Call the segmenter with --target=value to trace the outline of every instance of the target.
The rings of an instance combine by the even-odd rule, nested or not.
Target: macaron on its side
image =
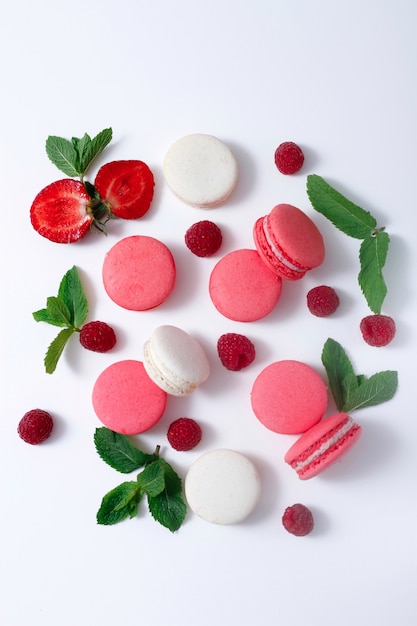
[[[251,403],[254,414],[265,427],[274,432],[282,434],[302,434],[321,420],[327,407],[328,397],[326,385],[317,372],[307,364],[294,360],[282,360],[270,364],[259,373],[254,382],[251,393]]]
[[[164,325],[155,329],[150,338],[144,344],[144,366],[150,378],[162,389],[170,395],[179,396],[189,395],[208,378],[210,371],[210,364],[202,347],[196,339],[178,327],[170,325]]]
[[[257,220],[254,226],[253,234],[256,247],[262,258],[269,267],[287,280],[300,280],[306,272],[322,264],[325,257],[325,250],[323,238],[315,223],[302,211],[293,205],[285,204],[280,204],[275,206],[269,214]]]
[[[166,182],[171,191],[182,201],[191,206],[208,209],[217,207],[225,202],[234,190],[238,179],[238,165],[234,155],[229,147],[218,138],[207,134],[198,133],[188,135],[176,141],[169,149],[164,159],[163,170]]]
[[[243,322],[250,322],[262,319],[271,313],[280,299],[282,287],[282,279],[268,268],[261,258],[256,250],[246,249],[241,249],[229,253],[220,259],[212,270],[209,281],[209,291],[210,297],[216,309],[224,316],[231,320]]]
[[[362,429],[348,414],[341,412],[333,415],[323,420],[304,433],[290,448],[287,452],[284,459],[297,473],[300,479],[306,480],[315,476],[337,461],[354,445],[361,435]]]
[[[199,457],[191,466],[186,476],[184,485],[185,495],[190,509],[197,515],[208,522],[221,525],[235,524],[241,522],[251,514],[259,500],[261,491],[261,480],[258,472],[251,460],[241,453],[231,449],[217,449],[206,453]]]
[[[115,363],[106,368],[98,377],[93,387],[92,396],[92,402],[94,410],[99,420],[109,429],[124,435],[134,435],[147,431],[157,423],[164,413],[167,401],[167,394],[150,379],[145,370],[142,362],[133,360],[123,360]]]
[[[176,267],[172,253],[166,245],[157,239],[147,236],[135,235],[124,238],[114,245],[107,253],[103,262],[102,275],[105,291],[114,302],[123,308],[136,311],[143,311],[155,308],[166,300],[174,288],[176,276]]]

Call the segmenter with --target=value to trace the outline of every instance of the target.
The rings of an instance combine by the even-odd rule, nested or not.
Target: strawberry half
[[[92,201],[82,182],[67,178],[52,183],[39,192],[32,204],[30,211],[30,217],[33,228],[42,236],[56,243],[71,243],[83,238],[90,229],[93,219],[93,215],[90,209]]]
[[[136,219],[142,217],[149,209],[154,194],[154,177],[151,170],[144,162],[137,160],[120,160],[107,163],[100,168],[94,181],[94,185],[102,200],[107,203],[112,214],[122,219]]]

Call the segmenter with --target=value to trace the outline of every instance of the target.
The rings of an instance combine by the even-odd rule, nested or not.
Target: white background
[[[24,0],[2,4],[0,19],[1,93],[1,181],[2,343],[0,617],[1,626],[212,626],[328,626],[416,624],[416,448],[415,371],[417,303],[415,281],[417,4],[412,0],[253,0],[100,1]],[[145,451],[152,451],[157,443],[182,477],[199,454],[218,447],[232,447],[250,456],[262,475],[263,491],[259,507],[243,524],[226,527],[211,525],[190,514],[176,535],[153,522],[143,503],[138,517],[113,527],[97,526],[95,515],[103,495],[126,478],[102,463],[93,447],[93,432],[100,425],[91,407],[91,387],[102,369],[118,359],[141,358],[143,342],[158,324],[176,324],[198,337],[213,364],[210,379],[187,399],[171,399],[159,425],[136,439]],[[363,427],[363,437],[344,459],[317,478],[302,482],[282,459],[295,437],[275,435],[261,426],[250,410],[250,388],[257,373],[272,361],[288,358],[303,360],[324,375],[319,354],[328,336],[344,345],[358,373],[369,375],[384,369],[398,369],[400,385],[393,401],[352,415]],[[113,127],[114,141],[89,174],[92,180],[100,164],[115,159],[143,159],[155,173],[156,189],[151,211],[139,222],[112,222],[109,237],[91,236],[76,244],[58,246],[42,238],[30,227],[29,208],[40,188],[63,176],[46,158],[44,146],[47,135],[71,136],[94,135],[107,126]],[[267,319],[251,324],[232,323],[216,312],[207,293],[209,271],[222,254],[241,247],[253,247],[252,223],[279,202],[291,202],[306,211],[319,225],[328,247],[325,263],[300,282],[285,285],[279,306]],[[398,334],[390,346],[379,349],[366,346],[359,332],[359,320],[370,312],[357,284],[359,241],[346,237],[310,207],[305,191],[306,175],[316,172],[374,215],[392,237],[384,275],[389,289],[382,311],[396,319]],[[157,310],[142,313],[126,312],[109,301],[101,284],[101,266],[105,252],[122,237],[134,234],[154,235],[170,247],[177,263],[177,283],[171,298]],[[191,132],[213,133],[231,146],[240,164],[240,181],[229,203],[209,213],[182,205],[166,188],[162,174],[163,157],[173,141]],[[102,355],[85,352],[74,338],[53,375],[44,373],[43,356],[57,329],[33,321],[31,314],[56,293],[61,276],[74,264],[78,267],[90,302],[90,319],[103,319],[115,327],[119,340],[115,351]],[[236,373],[224,370],[216,355],[216,340],[224,332],[243,332],[255,342],[258,357],[249,369]],[[183,243],[184,232],[195,221],[212,218],[224,231],[223,249],[212,259],[194,258]],[[38,406],[50,411],[57,421],[53,437],[40,447],[21,442],[15,430],[23,413]],[[172,419],[185,415],[199,420],[205,437],[195,451],[178,454],[167,445],[166,428]],[[306,309],[305,296],[310,287],[324,283],[337,288],[342,306],[330,319],[313,318]],[[309,537],[292,537],[280,525],[284,508],[301,501],[313,509],[317,526]],[[288,139],[299,143],[305,151],[305,164],[300,174],[285,178],[273,165],[275,146]]]

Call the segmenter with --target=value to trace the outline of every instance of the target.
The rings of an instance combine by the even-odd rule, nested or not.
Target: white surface
[[[266,0],[99,1],[25,0],[2,5],[0,20],[1,85],[2,291],[1,547],[0,616],[1,626],[106,626],[113,624],[156,626],[319,626],[365,624],[412,626],[416,619],[416,424],[414,403],[416,338],[415,227],[417,4],[412,0],[286,1]],[[98,423],[91,406],[91,389],[96,376],[114,360],[139,357],[146,338],[157,325],[175,324],[196,335],[209,354],[214,369],[208,381],[189,398],[171,400],[161,424],[139,440],[148,452],[159,442],[167,458],[182,475],[199,454],[218,447],[236,448],[256,463],[264,484],[258,509],[241,525],[219,528],[191,515],[176,535],[157,525],[142,507],[138,518],[113,527],[99,527],[94,518],[102,496],[124,478],[98,459],[91,440]],[[238,159],[241,177],[229,203],[209,214],[225,232],[222,254],[239,247],[252,247],[252,223],[279,202],[293,203],[314,216],[327,244],[327,261],[299,283],[287,285],[276,311],[263,321],[245,325],[228,321],[215,311],[206,292],[209,273],[216,259],[193,258],[182,242],[187,227],[208,215],[178,202],[163,183],[161,169],[166,150],[177,138],[192,132],[211,133],[231,145]],[[327,336],[342,342],[358,371],[368,375],[382,369],[398,369],[400,388],[392,402],[354,413],[364,428],[363,437],[339,465],[313,480],[302,483],[282,459],[293,439],[266,431],[250,411],[249,390],[255,375],[267,364],[283,357],[303,360],[321,371],[320,353]],[[37,236],[29,222],[29,206],[39,189],[62,176],[47,159],[43,146],[48,135],[73,136],[92,135],[111,125],[115,138],[100,163],[119,158],[145,159],[156,175],[156,194],[151,211],[140,222],[113,222],[108,238],[97,236],[63,247]],[[375,215],[392,237],[385,273],[388,291],[383,310],[397,319],[398,334],[392,345],[377,350],[364,344],[357,326],[368,310],[356,282],[358,242],[343,235],[310,208],[305,191],[306,174],[317,172]],[[177,287],[168,302],[152,313],[121,311],[105,294],[100,278],[103,255],[120,237],[137,233],[158,237],[172,248],[178,267]],[[74,263],[78,266],[89,297],[91,317],[113,323],[120,339],[116,351],[103,355],[85,353],[74,340],[52,376],[44,374],[42,360],[55,328],[33,322],[31,312],[43,307],[47,296],[55,294],[61,277]],[[227,372],[216,359],[215,344],[220,333],[245,332],[257,346],[257,360],[246,371]],[[15,428],[24,411],[39,406],[54,413],[57,422],[54,436],[42,447],[30,447],[19,440]],[[164,436],[171,419],[184,415],[200,420],[205,437],[197,450],[180,454],[170,449]],[[343,301],[338,312],[329,319],[312,318],[305,309],[305,291],[322,281],[337,288]],[[314,534],[300,539],[287,534],[279,521],[286,506],[299,501],[311,507],[317,520]],[[272,160],[276,146],[287,139],[300,143],[307,157],[301,173],[290,178],[279,174]]]

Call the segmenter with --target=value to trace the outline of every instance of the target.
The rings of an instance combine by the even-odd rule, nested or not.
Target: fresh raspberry
[[[202,257],[210,256],[217,252],[221,245],[222,241],[222,234],[220,228],[214,223],[208,220],[204,220],[194,224],[186,231],[185,238],[185,242],[190,251],[197,256]]]
[[[17,429],[20,437],[26,442],[33,445],[41,443],[49,437],[53,428],[53,419],[49,413],[40,409],[34,409],[27,412],[20,421]]]
[[[396,332],[396,326],[394,320],[389,316],[374,314],[376,315],[370,315],[363,318],[360,323],[360,329],[366,343],[375,347],[381,347],[390,343],[394,337]]]
[[[288,532],[296,536],[304,536],[310,533],[313,529],[314,525],[314,521],[312,513],[305,505],[297,503],[289,507],[287,507],[283,515],[282,520],[283,525]]]
[[[290,175],[299,171],[303,165],[304,159],[304,155],[300,147],[296,144],[292,142],[284,142],[279,145],[275,152],[275,165],[282,174]]]
[[[84,325],[81,329],[79,338],[82,346],[89,350],[102,353],[111,350],[116,343],[116,336],[112,327],[105,323],[100,321],[93,321]]]
[[[252,363],[255,358],[256,353],[254,344],[244,335],[233,333],[226,333],[219,337],[217,344],[217,348],[218,354],[223,365],[228,369],[234,371],[238,371],[246,367]]]
[[[183,417],[184,418],[179,418],[171,423],[167,432],[167,437],[170,444],[175,450],[182,451],[187,451],[192,449],[198,445],[202,437],[202,430],[198,423],[194,420],[189,418]]]
[[[332,287],[322,285],[311,289],[307,294],[307,305],[310,312],[314,315],[320,317],[326,317],[334,313],[340,304],[339,298],[336,292]]]

